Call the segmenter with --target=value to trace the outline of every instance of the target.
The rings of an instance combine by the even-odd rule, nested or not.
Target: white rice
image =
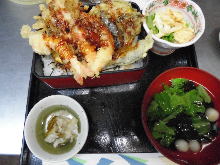
[[[119,65],[114,66],[116,65],[107,66],[107,67],[103,69],[103,72],[110,71],[116,71],[121,70],[132,69],[139,68],[143,67],[143,59],[141,59],[131,64],[127,65],[123,65],[119,66]]]
[[[58,66],[56,66],[56,63],[52,57],[53,56],[41,56],[41,57],[43,64],[43,72],[44,76],[55,76],[68,75],[72,75],[72,72],[68,70],[63,69]],[[115,66],[114,65],[110,66],[107,67],[103,69],[103,73],[109,71],[114,71],[130,69],[140,68],[143,67],[143,60],[141,59],[134,63],[129,65]]]
[[[73,75],[71,74],[73,73],[68,70],[63,69],[57,66],[56,67],[56,62],[54,60],[51,56],[41,56],[41,57],[43,64],[44,68],[43,66],[43,72],[44,76],[54,76],[69,75]]]

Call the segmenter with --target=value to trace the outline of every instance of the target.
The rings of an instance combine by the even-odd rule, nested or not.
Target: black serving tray
[[[147,88],[154,78],[164,71],[171,68],[185,66],[198,67],[195,49],[193,45],[188,47],[179,49],[169,56],[160,56],[153,53],[149,52],[147,57],[148,61],[144,75],[142,79],[135,83],[126,84],[114,86],[98,87],[93,88],[69,89],[56,90],[49,87],[38,79],[31,72],[29,88],[29,94],[27,100],[27,108],[25,118],[33,106],[40,100],[50,95],[55,95],[57,94],[70,96],[79,102],[85,110],[89,121],[89,131],[88,138],[80,153],[146,153],[157,152],[148,140],[141,123],[141,105],[143,96]],[[41,164],[41,161],[32,154],[28,148],[24,139],[20,159],[20,164],[25,165],[32,165]],[[110,143],[106,144],[105,139],[106,136],[110,137]],[[126,138],[126,142],[117,140],[118,137],[122,138]]]

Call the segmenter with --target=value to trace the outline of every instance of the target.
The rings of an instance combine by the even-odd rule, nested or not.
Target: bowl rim
[[[161,145],[153,136],[149,127],[148,128],[146,113],[148,110],[149,105],[151,102],[152,98],[155,93],[149,98],[148,95],[149,91],[153,84],[158,81],[159,78],[163,76],[170,72],[173,72],[177,70],[193,70],[197,72],[198,71],[207,75],[213,78],[214,79],[220,84],[220,79],[215,76],[212,74],[204,70],[198,68],[192,67],[176,67],[167,70],[161,73],[155,78],[153,80],[150,84],[145,92],[142,100],[141,109],[141,119],[142,125],[144,129],[145,134],[155,149],[167,158],[176,163],[181,163],[176,160],[175,160],[171,157],[172,156],[166,153],[168,152],[161,152],[161,148],[165,148],[167,151],[168,149],[162,146]],[[173,151],[171,150],[171,152],[175,152]],[[150,99],[147,101],[145,100]],[[203,85],[202,83],[201,85]],[[191,154],[190,152],[189,154]]]
[[[174,47],[179,48],[189,46],[193,44],[198,41],[198,40],[203,34],[205,30],[205,18],[203,13],[199,5],[197,5],[194,1],[190,0],[182,0],[188,2],[190,4],[195,7],[198,12],[199,14],[200,12],[201,18],[201,28],[202,26],[200,33],[190,41],[185,43],[180,44],[174,43],[172,43],[168,41],[161,39],[157,37],[152,33],[148,27],[146,22],[144,18],[143,25],[143,26],[147,33],[152,35],[152,37],[155,41],[171,46],[169,47]],[[154,1],[158,1],[156,0],[148,0],[150,1],[146,2],[143,8],[142,13],[145,17],[146,15],[146,11],[148,6]]]
[[[44,161],[49,162],[59,162],[67,160],[71,158],[79,152],[82,148],[86,142],[88,135],[89,129],[89,125],[87,116],[85,111],[81,105],[74,99],[68,96],[62,95],[51,95],[42,99],[33,106],[29,112],[26,118],[24,128],[24,138],[27,145],[30,150],[35,156]],[[36,118],[38,118],[39,114],[46,108],[52,105],[50,105],[42,106],[41,104],[45,103],[49,99],[61,99],[66,99],[67,102],[78,107],[80,112],[77,112],[75,111],[77,110],[73,110],[79,117],[81,124],[81,130],[80,134],[84,135],[83,136],[81,143],[79,143],[79,144],[76,151],[74,152],[72,152],[75,146],[70,150],[67,152],[60,154],[53,154],[46,151],[40,146],[38,142],[36,142],[42,151],[46,152],[48,155],[55,156],[59,156],[65,154],[67,155],[62,157],[64,158],[59,159],[51,160],[53,159],[42,158],[41,154],[38,153],[34,151],[33,147],[30,141],[30,137],[28,136],[30,131],[27,127],[28,123],[30,123],[31,117],[29,117],[35,115],[35,111],[40,111]],[[53,105],[54,105],[62,105],[67,106],[67,105],[55,102]],[[84,126],[84,130],[83,131],[82,128],[82,119],[83,119]],[[35,128],[37,123],[33,124],[34,130],[37,128]],[[80,114],[81,112],[82,118],[81,118],[80,118]]]

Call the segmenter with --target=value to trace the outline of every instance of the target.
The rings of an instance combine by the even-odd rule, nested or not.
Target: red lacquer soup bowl
[[[142,105],[142,123],[144,127],[145,132],[148,138],[153,145],[158,151],[171,160],[179,164],[184,165],[214,165],[220,163],[220,132],[218,132],[218,136],[210,143],[206,145],[203,145],[201,152],[194,153],[190,151],[186,152],[180,152],[176,150],[172,150],[164,147],[157,141],[153,137],[151,132],[148,126],[148,121],[147,110],[149,105],[153,98],[154,94],[161,92],[163,89],[163,84],[171,85],[170,80],[176,78],[184,78],[192,81],[205,87],[211,96],[214,107],[216,109],[220,112],[220,80],[216,78],[212,75],[205,71],[196,68],[188,67],[179,67],[172,69],[168,70],[159,75],[156,79],[154,79],[145,93]],[[217,127],[220,128],[220,118],[217,121]]]

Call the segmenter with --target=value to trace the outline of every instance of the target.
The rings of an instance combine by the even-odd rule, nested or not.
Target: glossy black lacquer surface
[[[142,79],[136,83],[102,87],[79,89],[74,89],[56,90],[51,88],[39,80],[32,74],[31,75],[27,108],[27,114],[33,106],[36,103],[41,99],[47,96],[57,94],[70,96],[79,102],[85,110],[89,121],[89,132],[87,142],[79,153],[117,153],[156,152],[148,140],[141,123],[141,107],[142,99],[146,89],[154,78],[162,72],[168,69],[181,66],[190,66],[197,67],[197,61],[194,46],[187,47],[177,50],[171,55],[163,57],[156,55],[151,52],[148,55],[148,61],[145,73]],[[27,147],[24,140],[20,163],[21,164],[28,164],[32,165],[41,163],[41,161],[32,155],[32,154]]]

